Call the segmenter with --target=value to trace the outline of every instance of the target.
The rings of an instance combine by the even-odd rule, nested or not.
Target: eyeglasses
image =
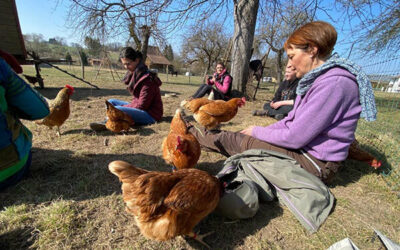
[[[216,69],[225,69],[222,67],[216,67]]]

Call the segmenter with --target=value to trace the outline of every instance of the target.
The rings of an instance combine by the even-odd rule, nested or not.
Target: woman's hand
[[[255,126],[250,126],[245,129],[241,131],[240,132],[240,133],[250,136],[252,136],[252,132],[254,127],[257,127]]]
[[[272,101],[270,106],[275,109],[277,109],[282,106],[282,102],[273,102],[272,104]]]

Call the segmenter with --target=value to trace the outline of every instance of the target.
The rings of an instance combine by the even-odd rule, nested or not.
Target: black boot
[[[268,110],[254,110],[252,113],[253,116],[267,116],[268,114]]]

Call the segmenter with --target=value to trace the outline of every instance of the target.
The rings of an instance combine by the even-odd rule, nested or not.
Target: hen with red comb
[[[59,91],[56,97],[52,100],[48,100],[50,109],[50,114],[42,120],[35,121],[36,124],[48,126],[51,130],[54,125],[57,129],[57,136],[61,136],[60,130],[60,126],[67,120],[70,114],[70,98],[74,91],[73,87],[67,84],[64,88]]]

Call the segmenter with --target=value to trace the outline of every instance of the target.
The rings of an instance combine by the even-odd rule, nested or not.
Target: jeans
[[[17,172],[13,175],[4,180],[5,181],[0,182],[0,191],[1,191],[9,187],[10,186],[14,185],[21,180],[24,176],[28,174],[30,169],[32,157],[32,154],[30,150],[28,158],[24,166]]]
[[[145,111],[139,109],[128,107],[123,107],[123,105],[126,105],[130,103],[116,99],[109,99],[108,102],[109,102],[118,109],[128,114],[134,120],[135,124],[139,125],[143,125],[152,124],[156,122],[152,116],[151,116]]]

